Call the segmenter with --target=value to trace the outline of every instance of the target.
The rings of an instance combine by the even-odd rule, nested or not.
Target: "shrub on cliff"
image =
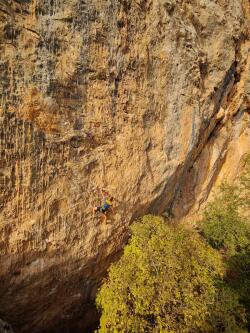
[[[230,185],[225,183],[221,185],[213,201],[208,204],[201,222],[201,227],[205,237],[211,246],[219,250],[224,250],[225,254],[229,257],[238,253],[242,253],[249,250],[250,244],[250,225],[248,219],[249,219],[250,197],[250,155],[247,155],[244,161],[244,168],[239,182],[234,185]]]
[[[102,312],[99,332],[180,332],[184,333],[192,331],[203,332],[212,332],[211,322],[214,325],[211,315],[213,304],[218,304],[217,296],[218,290],[217,284],[223,274],[223,267],[220,254],[208,245],[195,233],[179,227],[169,227],[161,217],[146,216],[139,222],[135,223],[132,227],[132,236],[129,243],[125,248],[124,253],[120,260],[110,268],[108,280],[104,283],[97,296],[97,306]],[[234,310],[239,315],[237,308],[238,304],[236,299],[234,307],[230,310],[234,319]],[[226,309],[221,317],[226,317],[227,311]]]
[[[205,237],[210,245],[214,248],[219,250],[223,250],[227,256],[233,255],[239,252],[245,251],[249,247],[250,241],[250,230],[249,225],[246,221],[246,217],[240,214],[240,212],[247,202],[247,198],[243,197],[239,186],[233,186],[226,184],[222,184],[213,201],[209,203],[206,210],[205,210],[203,218],[201,222],[201,227]]]

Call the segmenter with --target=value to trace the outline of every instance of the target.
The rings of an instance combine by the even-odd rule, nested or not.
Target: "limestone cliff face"
[[[52,332],[62,327],[76,332],[89,324],[94,315],[91,308],[97,288],[109,264],[124,245],[128,235],[128,227],[133,219],[148,212],[161,213],[171,210],[178,219],[196,211],[207,198],[214,183],[229,170],[235,176],[243,156],[249,149],[249,9],[247,0],[196,1],[170,0],[0,0],[0,145],[1,149],[0,172],[1,177],[0,226],[0,317],[11,323],[17,332]],[[91,217],[92,206],[100,203],[99,187],[104,187],[119,201],[107,224]]]

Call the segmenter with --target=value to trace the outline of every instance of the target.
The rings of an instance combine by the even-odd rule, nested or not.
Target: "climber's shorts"
[[[101,207],[98,207],[97,206],[96,211],[101,213],[106,214],[107,210],[107,209],[104,208],[100,206]]]

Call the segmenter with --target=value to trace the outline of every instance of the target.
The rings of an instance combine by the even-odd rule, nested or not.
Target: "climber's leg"
[[[106,223],[107,219],[106,213],[104,212],[102,212],[101,216],[102,222]]]
[[[92,213],[93,218],[94,217],[96,213],[101,211],[101,207],[95,206],[94,208],[93,206]]]
[[[96,212],[97,212],[97,207],[93,207],[92,210],[92,217],[94,217]]]

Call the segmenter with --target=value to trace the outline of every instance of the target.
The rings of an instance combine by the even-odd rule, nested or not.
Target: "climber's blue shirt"
[[[109,199],[105,199],[104,203],[102,207],[104,210],[108,210],[112,204],[110,200]]]

